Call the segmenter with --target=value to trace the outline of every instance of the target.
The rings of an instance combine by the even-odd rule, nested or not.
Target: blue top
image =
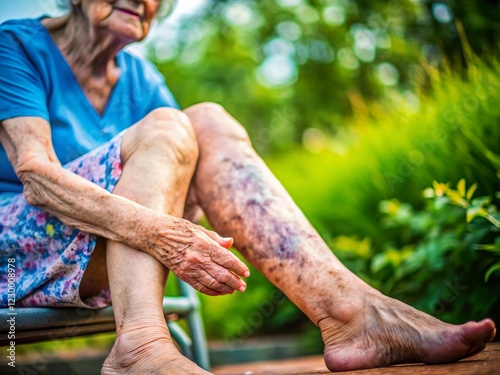
[[[52,39],[48,31],[42,24],[40,19],[17,19],[0,24],[0,121],[20,116],[34,116],[43,118],[51,124],[52,140],[56,154],[63,165],[69,162],[110,140],[120,132],[138,121],[151,111],[159,107],[179,107],[165,83],[164,79],[151,63],[123,51],[119,52],[116,59],[120,72],[120,76],[112,91],[104,112],[100,115],[89,101],[66,60]],[[4,148],[0,144],[0,193],[10,192],[21,193],[23,188],[7,158]]]

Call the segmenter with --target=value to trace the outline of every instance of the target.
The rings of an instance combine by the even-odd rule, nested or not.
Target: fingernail
[[[231,237],[222,237],[223,240],[227,242],[231,241],[234,239]]]
[[[239,289],[238,287],[238,291],[243,292],[246,290],[246,285],[241,286]]]
[[[250,272],[249,271],[245,271],[243,274],[243,277],[249,277],[250,276]]]

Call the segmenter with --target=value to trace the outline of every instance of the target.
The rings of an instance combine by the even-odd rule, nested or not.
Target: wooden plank
[[[500,374],[500,343],[493,343],[488,345],[484,351],[475,356],[463,360],[457,363],[444,365],[425,365],[421,364],[403,365],[399,365],[376,369],[342,372],[341,375],[483,375]],[[324,365],[322,356],[314,356],[310,357],[285,360],[242,364],[225,366],[213,369],[213,373],[217,375],[306,375],[331,374]]]

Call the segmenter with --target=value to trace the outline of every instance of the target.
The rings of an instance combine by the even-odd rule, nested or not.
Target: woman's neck
[[[87,20],[74,14],[57,18],[45,19],[42,22],[67,60],[81,84],[85,84],[90,78],[98,78],[113,81],[117,78],[117,67],[115,61],[116,55],[125,45],[109,35],[102,35],[88,24]]]

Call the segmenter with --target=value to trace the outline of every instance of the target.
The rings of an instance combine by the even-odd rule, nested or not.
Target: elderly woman
[[[440,363],[454,361],[480,352],[496,333],[491,319],[454,326],[439,321],[404,304],[380,294],[347,270],[335,257],[252,148],[244,128],[217,104],[199,104],[181,111],[153,65],[123,51],[124,45],[144,39],[162,1],[158,0],[71,0],[71,11],[64,17],[8,21],[0,26],[0,186],[0,247],[3,258],[2,278],[6,276],[7,257],[17,266],[17,302],[19,306],[79,306],[97,308],[113,303],[117,329],[116,342],[103,367],[102,374],[199,374],[206,373],[181,355],[174,347],[162,315],[162,295],[169,270],[204,294],[215,296],[246,290],[242,277],[249,277],[248,268],[227,249],[234,243],[236,248],[309,316],[322,332],[325,345],[325,360],[330,371],[357,369],[407,362]],[[200,206],[217,232],[209,231],[191,222]],[[6,283],[2,280],[2,305],[7,305]]]

